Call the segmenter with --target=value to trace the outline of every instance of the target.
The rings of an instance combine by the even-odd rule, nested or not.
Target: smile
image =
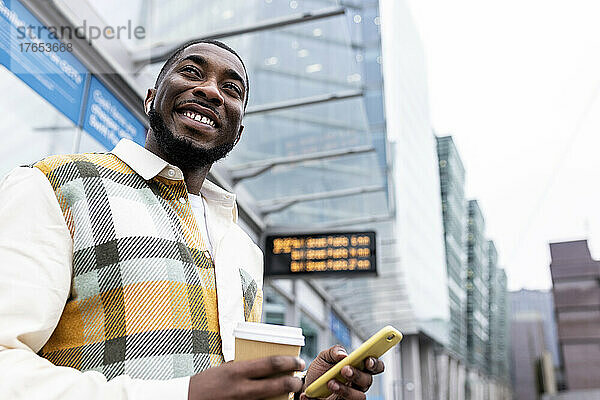
[[[187,111],[180,112],[180,114],[186,117],[195,121],[209,126],[214,128],[215,126],[215,121],[209,117],[206,116],[201,114],[186,110]]]

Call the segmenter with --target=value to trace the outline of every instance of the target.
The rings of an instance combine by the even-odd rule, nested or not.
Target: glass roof
[[[278,211],[264,212],[266,223],[278,225],[302,225],[376,215],[385,215],[387,210],[385,146],[385,128],[383,121],[382,83],[378,42],[362,43],[363,38],[373,37],[368,33],[379,29],[378,18],[362,13],[361,7],[346,7],[344,14],[220,39],[236,50],[245,61],[250,81],[248,113],[244,119],[245,130],[241,141],[221,165],[235,174],[254,163],[359,147],[366,148],[373,147],[373,151],[331,158],[278,165],[257,176],[241,180],[238,184],[251,194],[259,206],[283,198],[325,193],[354,188],[380,186],[383,190],[366,193],[296,202]],[[195,38],[296,16],[306,12],[316,12],[338,8],[341,2],[334,0],[249,0],[243,2],[230,0],[169,0],[165,1],[137,0],[129,4],[132,22],[144,26],[147,32],[146,39],[124,43],[131,52],[167,44],[174,45]],[[353,93],[359,97],[303,105],[268,111],[270,107],[292,102],[306,102],[316,96]],[[163,62],[145,66],[137,77],[139,94],[152,86]],[[123,23],[124,16],[107,2],[93,2],[93,6],[106,22],[112,24]],[[256,113],[257,108],[268,109]]]

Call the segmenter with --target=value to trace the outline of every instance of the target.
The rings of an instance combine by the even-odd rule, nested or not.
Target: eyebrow
[[[228,78],[240,81],[240,82],[244,88],[244,90],[246,89],[245,80],[234,70],[229,68],[225,70],[225,74]]]
[[[187,56],[179,62],[182,63],[186,61],[192,61],[197,64],[200,65],[204,65],[208,64],[208,61],[204,57],[197,55],[192,54],[192,55]]]
[[[193,54],[188,56],[187,56],[180,61],[180,63],[187,61],[191,61],[199,65],[203,66],[209,64],[206,58],[199,55]],[[245,91],[246,87],[245,81],[239,73],[232,69],[229,68],[224,71],[225,76],[230,79],[238,80],[242,85]]]

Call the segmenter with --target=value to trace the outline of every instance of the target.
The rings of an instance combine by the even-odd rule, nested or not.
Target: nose
[[[212,79],[209,79],[199,84],[194,88],[193,93],[196,96],[203,98],[213,104],[219,106],[224,103],[224,99],[219,90],[216,82]]]

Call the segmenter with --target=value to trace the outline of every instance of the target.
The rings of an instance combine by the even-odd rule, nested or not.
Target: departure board
[[[269,235],[266,237],[265,250],[265,276],[274,276],[327,275],[376,273],[376,251],[375,232],[370,231],[366,232],[338,232],[299,234]]]

